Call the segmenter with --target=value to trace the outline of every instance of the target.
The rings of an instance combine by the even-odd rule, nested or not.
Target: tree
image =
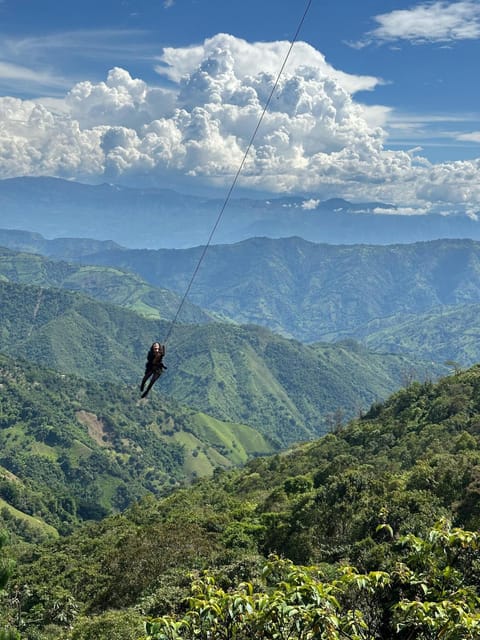
[[[234,590],[227,592],[218,587],[213,576],[207,575],[193,582],[188,611],[183,618],[176,619],[170,615],[146,622],[146,640],[250,640],[256,638],[283,640],[294,638],[298,640],[343,640],[347,638],[358,640],[368,640],[368,631],[362,612],[357,609],[342,610],[338,595],[351,587],[351,576],[342,575],[337,582],[324,582],[318,567],[297,567],[290,561],[272,557],[265,566],[263,574],[266,589],[259,591],[249,582],[243,582]],[[379,572],[375,577],[365,576],[365,584],[374,583],[380,585],[386,575]],[[359,583],[363,589],[364,583]]]
[[[0,594],[2,594],[13,569],[13,563],[11,559],[6,556],[4,549],[8,539],[5,532],[0,532]],[[19,634],[7,624],[3,621],[0,621],[0,640],[20,640]]]
[[[262,589],[250,582],[243,582],[227,591],[219,588],[213,575],[206,575],[193,581],[187,612],[182,617],[166,616],[146,621],[146,640],[249,640],[254,637],[269,640],[381,640],[388,637],[422,640],[477,640],[480,636],[480,603],[479,590],[480,533],[451,528],[450,522],[441,522],[423,538],[410,534],[395,541],[389,525],[379,525],[383,529],[388,528],[390,543],[397,552],[389,570],[359,573],[351,566],[341,566],[328,578],[318,566],[300,567],[287,560],[271,557],[264,567]]]

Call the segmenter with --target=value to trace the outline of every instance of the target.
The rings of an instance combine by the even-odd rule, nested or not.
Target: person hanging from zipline
[[[145,373],[140,386],[140,390],[143,392],[141,396],[142,398],[146,397],[153,385],[167,367],[163,363],[163,358],[165,354],[165,345],[163,345],[158,342],[154,342],[150,348],[147,355],[147,360],[145,368]],[[151,379],[146,389],[144,392],[145,384],[150,377]]]

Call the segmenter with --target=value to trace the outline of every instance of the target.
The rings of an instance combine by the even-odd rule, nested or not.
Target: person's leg
[[[158,373],[154,372],[151,379],[149,384],[146,390],[142,395],[142,396],[140,397],[145,398],[156,381],[158,379],[159,375]]]
[[[148,372],[146,372],[143,378],[140,386],[140,390],[143,392],[145,385],[148,379],[152,374],[154,372],[150,371]]]

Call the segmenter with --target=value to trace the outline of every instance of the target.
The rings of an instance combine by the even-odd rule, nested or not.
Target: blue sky
[[[0,179],[20,175],[51,175],[84,181],[169,186],[188,192],[229,187],[307,3],[302,0],[101,0],[78,3],[67,0],[0,0]],[[478,0],[419,2],[364,0],[313,0],[296,44],[239,181],[239,189],[263,193],[302,193],[309,197],[343,196],[353,200],[379,199],[397,204],[405,213],[438,211],[476,213],[480,207],[480,87],[476,73],[480,35],[480,4]]]

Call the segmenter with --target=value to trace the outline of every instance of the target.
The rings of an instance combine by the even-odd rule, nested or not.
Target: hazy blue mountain
[[[397,316],[396,323],[407,314],[423,314],[442,307],[480,303],[480,243],[472,240],[442,240],[406,245],[373,246],[367,245],[337,246],[311,243],[299,238],[276,239],[256,238],[235,244],[210,246],[189,294],[189,300],[203,308],[220,313],[240,323],[253,323],[266,326],[281,334],[308,342],[353,337],[362,338],[370,332],[369,323],[375,322],[374,331],[390,326],[390,317]],[[113,250],[86,257],[86,261],[98,264],[113,265],[133,271],[152,284],[180,292],[184,291],[201,254],[201,247],[183,250]]]
[[[39,233],[16,229],[0,229],[0,246],[8,248],[17,251],[40,254],[48,257],[57,258],[68,260],[70,254],[75,258],[106,250],[121,249],[121,245],[108,240],[104,241],[95,240],[90,238],[59,238],[47,239]]]
[[[23,229],[39,233],[48,238],[65,237],[88,237],[104,241],[110,240],[129,247],[168,248],[186,247],[204,244],[223,206],[223,198],[210,198],[180,194],[167,188],[147,189],[133,189],[108,184],[88,185],[52,178],[23,177],[0,181],[0,226],[9,229]],[[480,239],[480,224],[464,215],[445,216],[397,215],[392,205],[377,202],[353,203],[339,199],[321,201],[310,194],[305,197],[285,197],[266,199],[232,198],[225,210],[214,237],[216,243],[232,243],[255,236],[280,237],[299,236],[313,241],[337,244],[411,242],[449,237]],[[388,215],[379,214],[377,210],[388,210]]]

